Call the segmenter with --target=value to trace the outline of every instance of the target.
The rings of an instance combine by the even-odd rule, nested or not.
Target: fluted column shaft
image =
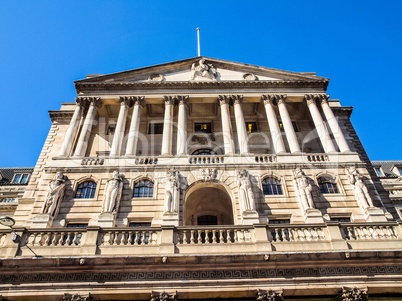
[[[110,154],[110,156],[119,156],[121,151],[122,142],[124,137],[124,132],[126,124],[128,109],[128,108],[132,106],[132,101],[130,97],[120,97],[120,109],[115,132],[113,139]]]
[[[178,155],[183,154],[187,154],[187,110],[188,96],[177,96],[178,106],[178,119],[177,140],[177,153]]]
[[[316,129],[321,142],[325,152],[327,153],[332,152],[336,152],[336,150],[328,131],[324,124],[324,122],[318,109],[316,104],[316,100],[319,95],[305,95],[305,97],[311,115]]]
[[[276,154],[277,153],[281,153],[286,152],[286,151],[279,125],[277,119],[273,106],[273,102],[275,99],[275,95],[263,95],[262,98],[265,108],[268,121],[272,140],[273,146]]]
[[[334,115],[332,110],[329,105],[328,102],[329,95],[323,95],[321,103],[322,108],[326,119],[333,134],[336,141],[341,152],[345,152],[350,151],[350,149],[346,140],[344,136],[337,120]]]
[[[231,154],[235,153],[233,140],[232,137],[232,131],[230,118],[229,105],[230,98],[229,97],[224,95],[220,95],[218,99],[219,99],[221,109],[222,127],[222,131],[224,143],[224,146],[225,154]]]
[[[248,145],[247,132],[245,124],[244,117],[241,104],[243,100],[243,97],[239,95],[233,95],[232,98],[234,109],[235,115],[235,119],[237,131],[238,139],[240,154],[244,154],[249,152]]]
[[[64,140],[59,153],[59,156],[68,156],[71,150],[72,144],[74,137],[75,136],[78,129],[80,118],[82,114],[84,104],[86,103],[85,99],[76,97],[76,107],[72,118],[70,122],[69,126],[65,135]]]
[[[145,105],[144,97],[132,97],[133,103],[134,101],[134,106],[130,125],[127,143],[126,149],[126,153],[124,154],[131,156],[135,156],[137,151],[137,147],[139,132],[140,119],[142,107]]]
[[[101,107],[102,103],[99,97],[89,97],[88,99],[90,102],[89,108],[82,128],[74,155],[74,156],[78,156],[80,157],[85,156],[85,154],[93,125],[94,125],[96,113],[97,113],[97,109]]]
[[[287,95],[279,95],[278,98],[278,107],[282,122],[291,153],[297,153],[301,151],[293,125],[287,109],[285,101],[286,101]]]
[[[164,121],[163,130],[162,147],[161,154],[164,155],[171,155],[172,153],[172,144],[173,122],[173,113],[174,97],[170,96],[164,96],[165,108]]]

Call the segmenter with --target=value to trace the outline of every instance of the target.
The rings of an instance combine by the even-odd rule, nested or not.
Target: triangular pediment
[[[316,81],[320,82],[327,81],[329,79],[316,76],[315,73],[293,72],[282,70],[246,64],[205,57],[197,57],[189,59],[183,60],[157,65],[125,71],[106,75],[97,75],[89,76],[85,79],[76,81],[76,85],[91,83],[145,83],[194,82],[246,82],[261,81],[266,82],[285,81],[312,82]]]

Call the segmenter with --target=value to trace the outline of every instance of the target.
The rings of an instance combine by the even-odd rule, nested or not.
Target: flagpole
[[[198,47],[198,56],[202,56],[200,54],[200,28],[197,27],[197,33]]]

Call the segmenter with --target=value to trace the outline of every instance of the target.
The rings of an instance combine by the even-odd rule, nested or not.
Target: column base
[[[259,216],[257,212],[255,211],[244,211],[242,215],[242,224],[245,225],[251,225],[259,223]]]
[[[102,227],[113,227],[115,226],[116,214],[115,212],[111,213],[112,212],[103,212],[105,213],[101,213],[98,217],[98,226]]]
[[[306,210],[305,215],[305,219],[304,217],[305,223],[313,224],[311,223],[324,223],[324,220],[321,211],[317,210],[319,209],[312,208],[310,208]]]
[[[369,222],[386,222],[387,220],[385,214],[381,208],[373,207],[368,207],[365,211],[364,213],[366,221]]]
[[[53,219],[49,214],[37,214],[32,220],[32,227],[35,228],[45,228],[53,226],[51,225],[53,220]]]
[[[179,218],[178,213],[174,212],[165,212],[163,215],[162,225],[165,226],[169,225],[170,226],[179,226]]]

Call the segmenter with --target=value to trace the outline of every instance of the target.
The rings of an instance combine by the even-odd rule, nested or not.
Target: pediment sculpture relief
[[[207,64],[205,63],[205,59],[200,59],[198,66],[197,67],[195,63],[192,64],[191,69],[190,80],[194,80],[199,77],[203,78],[207,78],[213,80],[217,80],[217,71],[212,64]]]

